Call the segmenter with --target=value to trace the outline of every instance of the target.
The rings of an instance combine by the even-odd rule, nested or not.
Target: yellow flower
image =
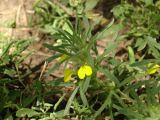
[[[83,65],[85,66],[81,66],[78,71],[78,76],[80,79],[84,79],[86,75],[87,76],[91,76],[92,74],[92,70],[91,66],[87,65]]]
[[[71,76],[72,76],[74,72],[70,69],[69,68],[65,70],[64,73],[64,82],[69,82],[71,80]]]
[[[147,71],[148,74],[153,74],[157,72],[160,67],[158,64],[155,64],[154,67],[152,63],[149,63],[148,65],[149,69]]]

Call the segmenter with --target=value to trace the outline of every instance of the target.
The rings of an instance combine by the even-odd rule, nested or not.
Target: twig
[[[46,60],[43,66],[42,70],[40,74],[39,81],[41,81],[42,76],[47,66],[47,63]]]
[[[20,4],[17,10],[16,17],[16,28],[17,26],[20,22],[19,18],[20,20],[20,12],[22,8],[22,4],[21,6]]]
[[[21,4],[19,6],[17,10],[17,14],[16,14],[16,27],[18,26],[19,27],[21,26],[21,24],[23,24],[24,26],[27,26],[28,23],[28,20],[27,19],[26,11],[24,6],[24,0],[21,0]],[[23,19],[21,17],[22,17],[21,13],[22,13],[22,9],[24,14],[23,14]],[[23,20],[23,23],[21,23],[22,21]],[[21,19],[20,19],[21,18]],[[21,20],[21,21],[20,21]]]

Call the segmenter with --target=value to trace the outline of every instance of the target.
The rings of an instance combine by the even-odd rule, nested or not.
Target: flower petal
[[[73,75],[73,71],[70,69],[66,69],[64,72],[64,82],[67,82],[71,80],[71,76]]]
[[[85,70],[84,66],[81,66],[78,71],[78,76],[80,79],[84,79],[85,77]]]
[[[149,74],[153,74],[156,73],[157,69],[149,69],[147,73]]]
[[[151,67],[151,68],[148,69],[147,73],[149,74],[153,74],[157,72],[157,71],[160,67],[158,64],[154,65],[152,68],[151,65],[153,64],[148,64],[148,67]]]
[[[91,66],[85,65],[84,68],[85,68],[85,72],[86,76],[91,76],[92,74],[92,70]]]

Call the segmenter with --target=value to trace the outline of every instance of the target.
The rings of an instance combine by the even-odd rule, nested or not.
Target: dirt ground
[[[42,66],[43,66],[44,62],[45,59],[51,56],[51,53],[47,52],[47,50],[45,49],[43,49],[43,45],[42,44],[46,41],[42,40],[42,39],[39,32],[36,28],[31,28],[29,24],[29,21],[30,17],[34,14],[34,10],[33,12],[32,7],[34,0],[0,0],[0,32],[1,32],[11,40],[11,39],[15,39],[18,40],[23,39],[32,38],[34,42],[33,43],[27,50],[23,52],[23,54],[27,54],[32,51],[34,51],[32,57],[29,57],[24,63],[26,66],[32,70],[33,70],[32,72],[39,74],[40,74]],[[14,28],[10,25],[15,24]],[[36,76],[32,75],[30,76],[34,77]],[[3,41],[6,42],[8,41]]]
[[[1,20],[0,27],[4,27],[7,23],[14,21],[16,22],[16,27],[24,27],[28,26],[28,21],[27,16],[30,16],[28,15],[33,14],[32,7],[31,5],[33,4],[33,0],[0,0],[0,16]]]

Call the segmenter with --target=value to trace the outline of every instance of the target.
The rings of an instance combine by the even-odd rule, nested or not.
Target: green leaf
[[[88,88],[90,83],[91,77],[87,77],[85,81],[84,80],[83,89],[84,94],[86,92]]]
[[[114,51],[117,47],[118,46],[116,42],[112,42],[110,43],[109,43],[105,49],[104,54],[106,55]]]
[[[135,61],[134,51],[133,51],[132,47],[128,46],[128,54],[130,63],[134,63]]]
[[[134,63],[129,66],[133,67],[140,67],[148,64],[149,63],[155,62],[155,60],[153,59],[147,59],[149,60],[144,60],[137,62]],[[158,62],[158,61],[157,60],[157,62]]]
[[[138,38],[136,42],[135,47],[138,47],[137,51],[138,50],[139,51],[143,50],[146,46],[147,44],[147,40],[146,39]]]
[[[130,92],[130,96],[134,98],[137,102],[141,102],[138,95],[135,90],[136,89],[131,89]]]
[[[46,59],[48,60],[45,61],[50,62],[55,59],[60,57],[61,56],[63,55],[61,54],[56,54],[52,56]]]
[[[119,113],[121,113],[129,117],[130,119],[135,120],[144,120],[143,115],[138,113],[134,111],[132,111],[132,109],[127,108],[129,109],[124,108],[126,109],[121,109],[120,108]]]
[[[149,53],[150,53],[156,58],[160,58],[160,54],[157,48],[155,48],[152,44],[148,44],[149,46]]]
[[[98,40],[100,40],[109,35],[107,34],[106,36],[107,31],[111,28],[114,23],[114,19],[112,19],[112,20],[101,32],[96,34],[94,37],[95,37],[95,41]]]
[[[153,4],[153,0],[142,0],[146,5],[147,6],[152,5]]]
[[[100,115],[103,110],[108,106],[111,104],[112,92],[110,92],[106,99],[100,108],[95,112],[94,117],[95,118],[99,115]]]
[[[57,108],[63,100],[65,96],[65,94],[62,94],[64,95],[60,97],[58,101],[54,106],[54,110],[58,109]]]
[[[123,25],[121,24],[113,24],[109,27],[107,27],[109,28],[105,30],[103,34],[104,37],[106,37],[110,35],[113,35],[118,32],[123,28]]]
[[[103,73],[105,73],[103,74],[111,80],[114,81],[117,86],[119,87],[120,83],[116,76],[112,73],[106,68],[105,69],[101,68],[100,67],[100,71]]]
[[[85,11],[87,11],[92,10],[95,6],[96,8],[96,6],[99,1],[100,0],[87,0],[85,4]]]
[[[136,79],[141,78],[146,74],[144,73],[138,73],[133,76],[132,75],[128,77],[124,78],[124,80],[120,83],[120,87],[124,86],[129,83],[132,83],[130,82]]]
[[[64,30],[71,34],[72,36],[73,32],[71,28],[68,24],[69,23],[64,23],[63,27],[63,31]]]
[[[62,63],[58,63],[56,64],[50,69],[49,70],[45,75],[46,76],[48,76],[52,73],[57,69],[59,68]]]
[[[43,86],[41,81],[37,80],[35,80],[33,84],[33,86],[34,90],[38,91],[42,91]]]
[[[6,114],[8,115],[6,115],[4,120],[14,120],[12,115],[9,111],[9,113]]]
[[[40,2],[41,1],[43,0],[35,0],[33,4],[33,8],[35,8]]]
[[[80,86],[80,96],[84,105],[85,106],[89,106],[87,99],[85,95],[85,92],[83,90],[83,83],[81,81]]]
[[[9,51],[9,50],[14,43],[15,42],[12,42],[6,46],[1,56],[2,57],[4,57]]]
[[[74,99],[76,94],[77,94],[79,87],[77,87],[73,92],[68,101],[64,111],[64,116],[68,115],[69,113],[70,108]]]
[[[39,115],[40,113],[37,112],[31,109],[26,108],[22,108],[20,109],[16,112],[16,116],[19,117],[25,117],[27,115],[29,118],[35,116]]]
[[[112,52],[113,54],[113,52],[117,47],[118,46],[116,42],[112,42],[108,44],[103,53],[104,54],[102,54],[99,56],[97,56],[97,60],[95,60],[99,63],[104,59],[105,59],[108,54]]]
[[[4,74],[11,76],[9,77],[14,77],[14,76],[16,73],[17,72],[13,69],[5,69],[4,72]]]
[[[118,5],[114,7],[113,8],[111,11],[116,18],[117,18],[121,17],[124,13],[125,11],[125,7],[122,6],[122,5]]]
[[[2,78],[4,79],[0,79],[0,85],[2,85],[12,82],[12,80],[8,78]]]
[[[112,21],[100,32],[94,35],[90,40],[91,40],[88,46],[88,49],[91,49],[93,47],[97,40],[101,40],[107,36],[106,33],[106,32],[114,23],[114,19],[112,19]]]
[[[48,44],[45,43],[44,46],[51,50],[57,51],[57,52],[71,56],[71,54],[67,52],[67,51],[62,48],[65,48],[67,46],[71,46],[69,44],[65,44],[64,46],[64,44],[59,46],[55,46]]]
[[[22,103],[23,107],[27,107],[29,105],[34,101],[37,96],[35,94],[34,96],[30,96],[26,97],[23,99],[22,98]]]
[[[120,98],[122,97],[118,95],[120,94],[118,94],[114,92],[113,91],[113,96],[118,100],[121,106],[123,106],[123,108],[126,108],[127,106],[124,102],[122,98]]]

